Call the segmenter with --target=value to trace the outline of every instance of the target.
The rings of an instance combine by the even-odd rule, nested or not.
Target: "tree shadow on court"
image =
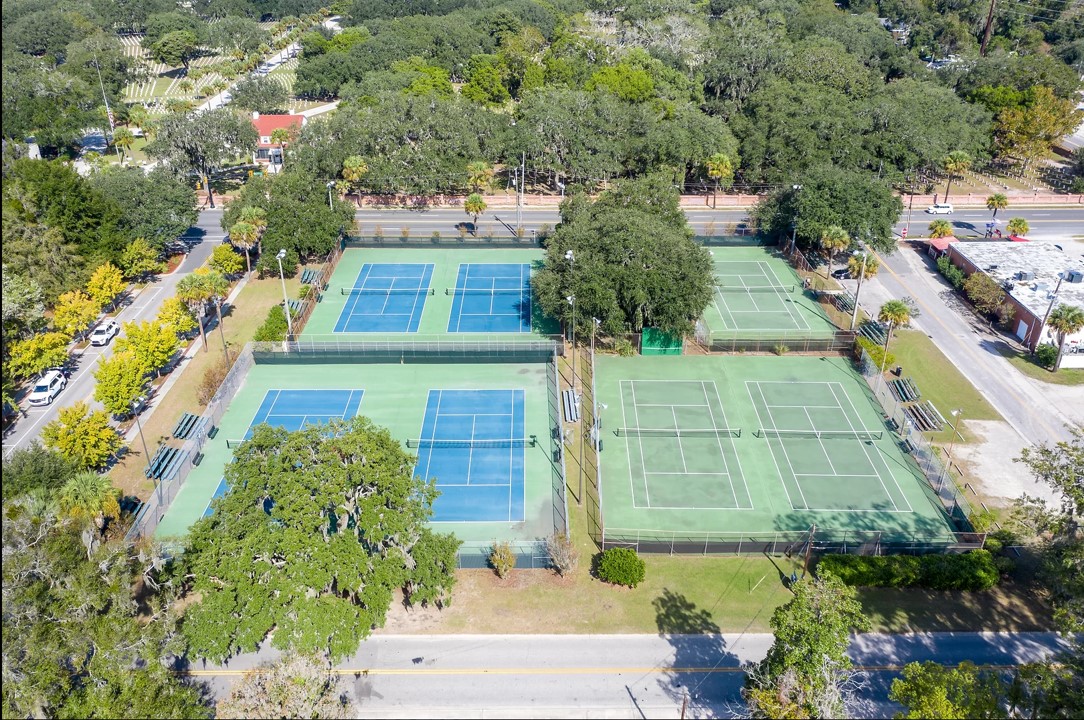
[[[678,707],[687,702],[686,716],[701,716],[718,717],[728,714],[730,708],[740,701],[739,692],[745,675],[736,669],[741,665],[738,657],[728,649],[727,642],[709,611],[699,607],[681,594],[666,588],[653,601],[659,634],[667,640],[674,650],[669,672],[659,675],[659,686]]]

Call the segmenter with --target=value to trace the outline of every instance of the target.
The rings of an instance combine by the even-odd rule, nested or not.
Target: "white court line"
[[[715,441],[718,446],[719,453],[721,458],[729,480],[730,474],[729,465],[727,462],[723,446],[723,439],[717,435]],[[701,389],[704,395],[705,403],[708,408],[709,416],[714,426],[718,427],[714,417],[714,413],[710,405],[710,401],[707,394],[706,382],[701,381]],[[735,507],[740,507],[736,494],[736,489],[731,480],[730,485]]]
[[[778,445],[783,453],[792,476],[794,476],[794,467],[787,451],[785,443],[779,440]],[[793,510],[803,509],[808,510],[808,503],[804,496],[804,492],[795,478],[795,483],[803,502],[804,508],[796,508],[792,506]],[[762,399],[766,404],[767,400],[762,387],[757,383],[758,390],[761,395]],[[772,429],[779,430],[769,409],[768,413],[769,418],[772,422]],[[770,446],[771,440],[768,440]]]
[[[680,436],[676,436],[677,444],[679,449],[679,453],[683,464],[683,474],[688,474],[686,462]],[[674,425],[676,429],[679,424],[676,415],[676,409],[672,408],[672,416],[674,420]],[[645,472],[646,474],[646,467]]]
[[[863,450],[871,466],[877,473],[877,477],[886,493],[892,502],[895,509],[899,511],[899,507],[894,500],[874,462],[870,456],[865,443],[862,442]],[[890,469],[881,457],[882,462],[886,471],[899,491],[901,497],[908,506],[907,511],[913,513],[913,509],[910,505],[902,489],[899,485]],[[854,413],[855,417],[860,417],[857,410],[844,389],[840,384],[840,389]],[[852,430],[856,429],[851,421],[849,416],[844,409],[842,403],[839,403],[841,410],[847,418],[849,424]],[[830,383],[829,388],[838,403],[839,399],[832,386],[839,383]],[[874,445],[876,455],[880,458],[880,453]]]
[[[769,439],[769,453],[771,456],[789,503],[794,511],[796,509],[783,478],[783,474],[779,466],[774,450],[773,452]],[[759,389],[759,382],[755,381],[745,381],[746,388],[758,420],[758,424],[764,428],[764,422],[760,415],[756,400],[752,396],[751,384],[757,384]],[[763,398],[763,393],[761,390],[761,395]]]
[[[642,438],[638,437],[638,444],[640,451],[641,465],[641,469],[644,474],[644,482],[645,496],[648,502],[650,508],[650,494],[647,482],[646,467],[644,452],[642,442]],[[630,385],[633,408],[637,413],[637,423],[638,417],[637,405],[635,397],[635,380],[631,380]]]
[[[820,473],[807,473],[797,474],[796,472],[796,476],[803,477],[818,477],[822,478],[845,477],[875,478],[879,477],[875,474],[837,474],[830,476]]]
[[[823,438],[817,436],[817,440],[828,463],[834,477],[840,475],[836,470],[831,460],[830,454],[824,444]],[[810,425],[811,430],[815,431],[815,424],[810,415],[808,409],[804,409],[804,412]]]
[[[832,409],[842,409],[837,405],[771,405],[770,408],[809,408]]]
[[[699,476],[730,477],[729,472],[689,472],[687,471],[679,473],[667,471],[650,471],[646,474],[653,475],[682,475]]]
[[[633,480],[633,466],[631,460],[631,442],[627,441],[625,442],[629,471],[630,493],[630,499],[633,505],[636,506],[635,490]],[[621,403],[622,421],[623,427],[628,427],[626,415],[626,409],[625,399],[623,391],[623,386],[626,381],[619,381],[619,392]]]
[[[746,496],[749,502],[749,507],[746,509],[754,509],[752,497],[741,463],[739,454],[734,439],[730,438],[729,442],[734,453],[734,456],[737,467],[737,472],[742,481],[746,491]],[[719,392],[717,384],[711,380],[724,424],[728,423],[727,417],[725,411],[725,406],[722,401]],[[745,509],[741,505],[738,508]]]

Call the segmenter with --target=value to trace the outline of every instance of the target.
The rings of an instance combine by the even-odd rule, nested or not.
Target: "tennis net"
[[[754,434],[758,437],[783,439],[790,438],[828,440],[840,439],[865,440],[880,440],[883,436],[883,431],[836,430],[824,431],[809,430],[759,429]]]
[[[668,428],[616,428],[615,434],[620,437],[720,437],[724,436],[735,437],[741,437],[741,428],[684,429]]]
[[[741,285],[721,285],[717,287],[717,291],[722,294],[757,293],[765,293],[788,294],[795,293],[797,289],[797,285],[788,285],[790,286],[778,285],[746,286]]]
[[[405,289],[393,288],[382,289],[371,288],[341,287],[341,294],[350,296],[357,295],[371,295],[375,296],[394,295],[434,295],[436,291],[432,288],[409,288]]]
[[[529,288],[525,287],[509,288],[454,288],[450,287],[445,289],[445,295],[491,295],[506,294],[519,296],[529,294]]]
[[[447,448],[477,448],[490,449],[529,447],[536,447],[538,438],[532,436],[528,438],[486,439],[407,439],[406,444],[407,448],[420,449]]]

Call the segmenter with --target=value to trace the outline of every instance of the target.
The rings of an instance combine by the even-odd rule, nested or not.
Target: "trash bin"
[[[902,375],[902,366],[898,366],[893,370],[893,374],[897,377],[901,377]]]

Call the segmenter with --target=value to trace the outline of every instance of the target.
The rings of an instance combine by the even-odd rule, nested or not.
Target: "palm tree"
[[[956,175],[969,169],[973,161],[972,157],[964,151],[957,150],[949,153],[942,161],[942,167],[946,172],[948,176],[948,182],[945,193],[944,202],[948,202],[952,181]]]
[[[255,225],[243,221],[239,221],[230,228],[229,234],[231,244],[243,250],[246,262],[246,271],[250,273],[251,271],[250,251],[256,245],[259,236],[259,232]]]
[[[1059,371],[1063,357],[1065,341],[1068,335],[1075,334],[1084,328],[1084,308],[1062,304],[1053,310],[1048,319],[1048,325],[1055,332],[1058,342],[1058,353],[1053,372]]]
[[[279,148],[280,165],[283,164],[284,157],[283,154],[285,144],[291,141],[292,135],[289,129],[285,128],[277,128],[271,132],[270,138],[271,142],[278,144]]]
[[[149,113],[145,105],[137,104],[132,106],[129,110],[128,116],[129,122],[135,125],[141,129],[143,129],[146,122],[149,118]]]
[[[115,146],[122,149],[122,153],[127,154],[135,142],[135,136],[128,128],[120,127],[114,131],[113,142]]]
[[[830,278],[833,268],[833,262],[836,255],[850,246],[852,240],[847,233],[842,227],[833,225],[828,227],[822,232],[819,244],[826,254],[828,258],[828,272]]]
[[[464,209],[467,214],[473,217],[474,223],[474,233],[477,237],[477,226],[479,216],[485,212],[487,205],[480,194],[474,193],[467,197],[464,203]]]
[[[704,162],[708,177],[715,182],[715,191],[713,194],[713,209],[716,205],[717,194],[724,181],[729,186],[733,179],[734,173],[733,163],[727,154],[719,152],[712,155]]]
[[[954,232],[952,226],[947,220],[933,220],[928,227],[929,238],[940,238],[953,236]]]
[[[369,170],[368,165],[362,157],[357,155],[351,155],[344,159],[341,174],[343,178],[349,185],[351,189],[356,189],[358,193],[357,198],[358,208],[361,204],[361,187],[360,183]]]
[[[881,372],[883,373],[889,345],[894,329],[909,323],[911,318],[911,307],[902,300],[890,300],[882,305],[878,314],[878,321],[887,327],[886,337],[881,366]]]
[[[193,272],[180,280],[176,287],[176,296],[188,306],[193,315],[197,318],[204,351],[208,352],[208,347],[203,319],[204,319],[207,302],[213,297],[213,290],[207,286],[204,274]]]
[[[225,349],[225,341],[223,327],[222,304],[228,295],[230,287],[229,281],[220,272],[202,268],[194,272],[202,275],[204,288],[208,294],[208,300],[213,303],[216,310],[219,328],[222,334],[223,344]],[[229,362],[228,350],[225,350]]]
[[[92,471],[84,471],[75,475],[62,486],[59,492],[59,503],[62,513],[76,520],[91,521],[100,532],[104,529],[107,517],[119,517],[120,511],[118,500],[119,491],[113,486],[108,477]]]
[[[1024,218],[1016,217],[1010,219],[1007,225],[1007,230],[1010,235],[1023,236],[1027,235],[1030,229],[1028,222]]]
[[[475,192],[479,192],[488,187],[494,175],[494,171],[490,165],[483,161],[477,161],[467,164],[468,187]]]
[[[986,206],[988,209],[993,211],[993,217],[996,218],[998,211],[1007,208],[1009,203],[1006,195],[1002,193],[995,193],[986,198]]]
[[[188,94],[194,89],[195,85],[191,78],[184,78],[178,85],[182,93]]]
[[[857,320],[859,308],[859,300],[862,286],[865,280],[876,276],[880,267],[880,262],[877,255],[868,251],[854,253],[847,261],[847,274],[858,281],[854,298],[854,306],[851,319],[851,330],[853,331]]]

